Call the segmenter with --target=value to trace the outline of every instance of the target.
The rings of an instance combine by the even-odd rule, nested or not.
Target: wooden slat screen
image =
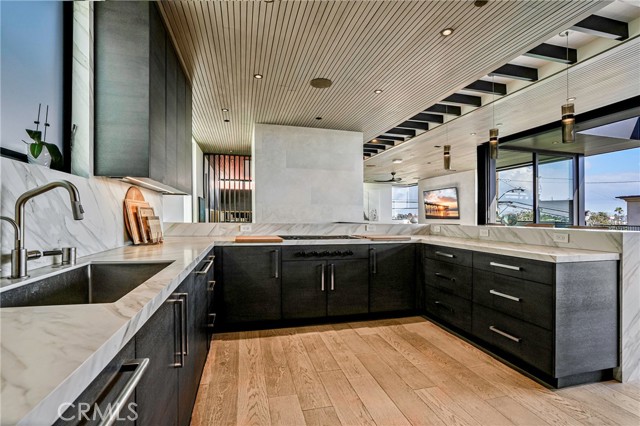
[[[209,169],[205,176],[208,174],[209,202],[209,208],[210,222],[252,222],[252,196],[253,184],[251,174],[251,156],[243,155],[211,154],[205,154],[205,164],[209,163]]]

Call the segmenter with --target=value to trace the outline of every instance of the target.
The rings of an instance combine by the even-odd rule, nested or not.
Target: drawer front
[[[305,245],[283,246],[282,251],[283,261],[298,260],[314,260],[318,259],[327,260],[352,259],[359,258],[369,258],[369,246],[366,244],[346,244],[342,245]]]
[[[473,267],[479,269],[489,271],[522,279],[539,282],[550,285],[553,284],[554,267],[553,263],[493,254],[478,252],[474,252],[473,257]]]
[[[450,294],[433,287],[427,286],[425,290],[426,295],[425,306],[427,311],[432,315],[447,323],[466,331],[471,331],[471,314],[472,306],[471,301]]]
[[[473,334],[479,338],[519,358],[525,362],[548,374],[553,375],[553,339],[553,335],[550,331],[476,304],[473,310]]]
[[[433,245],[425,245],[424,252],[424,257],[468,267],[472,267],[472,252],[466,250]]]
[[[475,270],[473,278],[473,301],[477,303],[528,322],[533,323],[550,330],[553,328],[553,312],[554,306],[553,287],[548,285],[519,279],[482,270]]]
[[[472,298],[472,269],[454,264],[426,258],[424,265],[424,270],[425,284],[445,291],[469,300]]]

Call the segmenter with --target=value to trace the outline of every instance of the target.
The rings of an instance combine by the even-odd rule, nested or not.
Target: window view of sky
[[[640,147],[627,150],[592,156],[585,158],[585,209],[594,212],[606,212],[612,215],[616,207],[622,207],[626,213],[626,202],[615,197],[626,195],[640,195]]]

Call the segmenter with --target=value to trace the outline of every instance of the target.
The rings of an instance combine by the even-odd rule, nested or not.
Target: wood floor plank
[[[208,394],[208,384],[201,384],[199,386],[193,411],[190,426],[206,426],[206,421],[205,417],[207,412],[205,408]]]
[[[399,425],[408,426],[410,423],[373,377],[368,374],[358,377],[348,378],[349,382],[377,425]]]
[[[340,368],[331,354],[323,340],[317,332],[310,333],[300,336],[310,359],[317,372],[337,370]]]
[[[582,387],[573,387],[575,388],[562,389],[555,392],[573,405],[578,404],[590,415],[586,420],[592,425],[598,423],[603,424],[636,425],[640,424],[640,417],[634,415],[625,410],[620,409],[617,407],[612,407],[609,402],[590,392]]]
[[[264,363],[265,377],[267,389],[267,393],[269,397],[292,395],[296,395],[296,392],[291,375],[283,349],[279,337],[261,337],[260,342]]]
[[[636,416],[640,416],[640,402],[635,399],[608,387],[596,384],[587,385],[581,387],[587,390],[596,396],[605,400],[616,406],[621,408]]]
[[[429,388],[421,389],[415,391],[416,393],[445,424],[452,426],[481,426],[480,423],[464,410],[451,398],[447,395],[438,387],[434,386]]]
[[[359,354],[358,357],[369,372],[398,408],[411,423],[413,425],[438,425],[445,426],[445,424],[422,400],[398,375],[375,354]]]
[[[393,368],[396,373],[413,389],[420,389],[434,386],[434,383],[388,343],[378,335],[364,335],[363,339],[374,349],[376,354],[388,365]]]
[[[307,426],[338,426],[342,425],[342,424],[336,413],[335,409],[332,407],[325,407],[321,408],[303,411],[303,413]]]
[[[622,383],[615,381],[610,381],[599,384],[599,386],[606,386],[617,391],[637,400],[640,401],[640,382],[626,383]]]
[[[342,324],[342,327],[335,329],[338,334],[351,350],[354,354],[365,353],[370,353],[374,350],[364,341],[360,335],[353,330],[349,324]]]
[[[353,330],[360,335],[368,335],[377,334],[375,328],[371,325],[370,321],[359,321],[357,322],[353,322],[349,323],[349,324]]]
[[[327,392],[337,416],[343,425],[366,425],[375,426],[373,419],[345,376],[341,370],[322,372],[318,373]]]
[[[505,396],[506,397],[501,397],[487,400],[487,403],[494,407],[498,411],[502,413],[506,417],[515,424],[521,426],[542,425],[548,423],[509,397]]]
[[[239,344],[238,383],[238,400],[237,423],[243,425],[264,425],[270,423],[269,405],[262,354],[260,343],[257,332],[242,332]]]
[[[286,396],[269,397],[269,408],[272,426],[304,426],[306,423],[305,418],[301,409],[297,395],[286,395]]]
[[[362,365],[355,355],[335,330],[330,330],[321,333],[321,337],[328,349],[347,378],[359,377],[368,374],[366,370]]]
[[[213,343],[214,351],[210,351],[210,357],[214,353],[213,372],[213,376],[209,382],[207,395],[205,404],[207,412],[202,416],[205,420],[203,423],[207,425],[236,425],[238,386],[238,369],[239,359],[238,354],[239,340],[215,340]]]
[[[303,410],[326,407],[331,405],[328,397],[317,373],[309,357],[299,336],[293,335],[279,337],[282,345],[299,401]]]

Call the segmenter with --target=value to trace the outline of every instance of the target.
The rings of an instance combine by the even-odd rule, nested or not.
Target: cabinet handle
[[[185,324],[184,303],[184,299],[180,298],[170,299],[169,298],[168,302],[180,305],[180,346],[179,350],[177,354],[180,358],[180,362],[174,363],[169,366],[176,368],[180,368],[184,367],[185,361],[185,349],[184,351],[185,343]]]
[[[183,310],[184,314],[183,317],[184,319],[183,324],[185,348],[184,351],[184,356],[189,355],[189,343],[188,334],[189,312],[189,303],[188,299],[189,293],[173,293],[184,300]]]
[[[273,250],[272,252],[272,256],[274,265],[273,266],[274,274],[273,278],[279,278],[279,267],[278,250]]]
[[[370,248],[372,265],[372,271],[371,269],[372,274],[377,274],[377,253],[375,248]]]
[[[122,364],[120,371],[133,371],[132,375],[123,388],[118,394],[113,402],[107,411],[108,416],[99,423],[99,426],[112,426],[118,418],[121,411],[127,401],[131,396],[145,372],[149,364],[149,358],[142,358],[128,361]]]
[[[215,260],[216,256],[215,255],[211,255],[207,257],[209,261],[210,260]]]
[[[438,256],[449,258],[455,258],[455,255],[447,253],[441,252],[442,251],[437,251],[434,253]]]
[[[503,331],[497,328],[492,325],[492,326],[489,327],[489,330],[500,335],[517,343],[520,343],[521,339]]]
[[[335,288],[334,283],[335,285],[335,267],[334,263],[329,265],[330,269],[330,287],[331,291],[334,291]]]
[[[321,268],[321,291],[324,292],[325,290],[325,265],[324,263],[318,266],[322,267]]]
[[[214,291],[216,283],[216,281],[214,280],[210,280],[209,282],[208,280],[208,285],[207,290],[211,292]]]
[[[521,301],[521,298],[520,298],[503,293],[491,289],[490,291],[489,289],[489,293],[496,296],[511,300],[519,302]]]
[[[504,264],[499,263],[495,262],[490,262],[490,266],[492,266],[507,269],[516,271],[520,271],[521,269],[521,267]]]
[[[453,282],[457,281],[456,280],[455,278],[451,278],[440,273],[435,272],[434,275],[439,278]]]
[[[208,316],[211,320],[211,322],[205,325],[209,328],[214,328],[216,316],[218,314],[214,313],[209,313]]]
[[[203,269],[194,273],[197,275],[205,275],[208,273],[212,266],[214,262],[214,259],[206,261],[207,265],[203,267]]]
[[[455,312],[454,309],[447,305],[437,300],[433,303],[439,307],[444,308],[453,313]]]

